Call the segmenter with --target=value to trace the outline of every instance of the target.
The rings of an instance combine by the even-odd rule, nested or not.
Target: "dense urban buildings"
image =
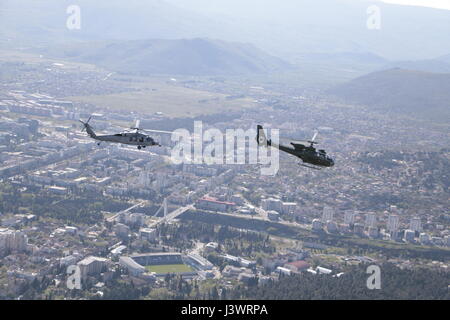
[[[294,50],[288,62],[245,44],[199,38],[179,40],[179,33],[166,39],[150,39],[106,44],[85,42],[83,47],[70,48],[31,44],[0,36],[0,299],[171,299],[332,298],[337,297],[358,298],[344,291],[354,287],[361,298],[399,298],[448,297],[450,249],[449,174],[450,157],[448,121],[444,116],[448,103],[447,75],[431,70],[396,70],[399,58],[389,60],[364,50],[365,35],[349,44],[358,52],[319,53]],[[269,163],[250,161],[268,152],[256,142],[256,126],[261,124],[272,138],[278,128],[282,144],[294,145],[318,132],[318,150],[332,156],[336,165],[328,168],[304,167],[297,157],[281,152],[276,158],[276,172],[263,174]],[[384,291],[378,296],[366,290],[366,267],[382,266],[392,281],[393,295]],[[95,140],[96,135],[119,135],[141,130],[159,142],[146,148]],[[423,108],[436,119],[421,117],[408,105],[435,99],[415,96],[428,88],[436,89],[437,108]],[[399,76],[438,79],[433,85],[418,85],[400,99],[401,90],[413,83]],[[448,55],[435,60],[419,60],[419,67],[448,70]],[[347,43],[332,33],[333,44],[314,40],[314,49],[327,51]],[[346,99],[331,89],[339,85],[353,86],[359,90],[338,90],[352,93],[361,100]],[[374,97],[386,102],[381,106],[365,103],[377,87],[388,91]],[[283,28],[272,39],[283,38],[292,28],[264,22],[264,29]],[[242,139],[226,136],[230,132],[248,134]],[[409,279],[420,279],[422,286],[417,291]],[[357,77],[387,67],[386,73]],[[79,123],[89,121],[95,134]],[[388,85],[399,77],[399,89]],[[409,296],[400,292],[407,283]],[[271,44],[278,52],[288,48]],[[212,150],[213,140],[223,147]],[[182,141],[185,149],[175,157]],[[403,61],[401,65],[413,66],[413,61]],[[155,63],[154,53],[162,52]],[[377,80],[364,86],[368,78]],[[393,110],[397,104],[406,109]]]

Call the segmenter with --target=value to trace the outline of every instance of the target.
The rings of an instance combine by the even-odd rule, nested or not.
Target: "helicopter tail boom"
[[[262,126],[261,125],[257,125],[257,136],[256,138],[258,145],[263,146],[270,146],[271,144],[271,140],[267,140],[267,138],[264,132],[264,130]]]

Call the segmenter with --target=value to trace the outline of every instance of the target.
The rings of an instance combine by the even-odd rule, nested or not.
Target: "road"
[[[108,218],[107,219],[108,222],[114,222],[118,215],[122,213],[128,212],[147,203],[148,202],[144,200],[144,201],[139,202],[139,203],[132,206],[126,209],[119,212]]]
[[[190,205],[186,205],[188,206],[181,207],[170,213],[165,217],[162,218],[148,225],[149,228],[153,228],[160,224],[160,223],[172,220],[176,218],[180,215],[184,213],[189,210],[194,209],[194,207],[191,203]]]

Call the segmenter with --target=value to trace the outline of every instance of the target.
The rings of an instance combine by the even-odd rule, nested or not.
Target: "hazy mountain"
[[[350,64],[355,63],[359,64],[376,65],[386,64],[388,60],[378,55],[368,52],[341,52],[339,53],[312,53],[304,54],[300,56],[302,59],[314,61],[332,61],[336,63],[343,64]]]
[[[450,64],[450,54],[446,54],[448,55],[441,56],[435,59],[449,64]]]
[[[143,75],[160,74],[185,75],[232,75],[256,73],[265,73],[288,70],[292,67],[286,62],[264,52],[249,44],[228,42],[201,38],[194,39],[168,40],[156,39],[106,42],[80,43],[70,46],[41,50],[40,53],[50,56],[95,64],[122,73]]]
[[[12,46],[40,42],[51,42],[93,39],[98,40],[120,39],[127,40],[159,38],[171,39],[205,37],[217,39],[252,43],[263,50],[293,62],[300,62],[304,53],[340,53],[347,52],[360,53],[369,52],[391,60],[407,60],[430,59],[450,52],[448,33],[450,29],[450,11],[418,7],[392,5],[375,1],[353,0],[225,0],[94,0],[76,0],[81,9],[81,30],[69,31],[66,27],[67,7],[75,2],[68,0],[2,0],[0,4],[0,39],[8,39],[2,45]],[[375,3],[380,9],[381,30],[369,30],[367,26],[368,14],[366,9]]]
[[[206,16],[219,16],[223,19],[231,17],[240,25],[245,25],[240,35],[253,37],[253,41],[258,47],[275,53],[279,56],[295,59],[299,53],[318,52],[336,53],[345,52],[371,52],[391,60],[428,59],[450,52],[450,42],[446,39],[450,26],[450,11],[419,7],[394,5],[372,0],[269,0],[223,0],[166,0],[182,8],[188,8]],[[375,5],[380,9],[381,30],[369,30],[366,25],[369,17],[368,8]]]
[[[410,115],[417,114],[428,118],[439,119],[447,121],[450,114],[450,74],[435,73],[398,69],[393,69],[371,73],[353,80],[347,83],[332,88],[328,93],[350,102],[367,105],[386,112],[390,111],[404,113]]]
[[[76,0],[1,0],[0,5],[0,35],[10,40],[6,44],[40,44],[66,42],[77,40],[109,40],[113,39],[128,40],[155,38],[173,39],[199,37],[215,34],[219,34],[223,24],[188,10],[179,8],[161,0]],[[68,30],[66,23],[70,15],[66,9],[73,4],[80,7],[81,26],[80,30]]]
[[[378,70],[382,66],[386,65],[389,61],[381,56],[368,52],[342,52],[338,53],[308,53],[299,55],[296,60],[298,65],[304,66],[307,65],[312,65],[316,67],[317,72],[319,72],[319,68],[331,72],[338,70],[342,73],[347,73],[350,77],[350,79]]]
[[[396,68],[398,68],[410,70],[414,70],[427,72],[442,73],[450,73],[450,55],[445,55],[447,56],[442,56],[434,59],[430,59],[410,61],[398,61],[390,62],[383,66],[378,70],[386,70]]]

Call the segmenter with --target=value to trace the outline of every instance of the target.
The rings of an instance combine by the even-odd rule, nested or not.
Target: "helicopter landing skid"
[[[297,163],[301,166],[306,167],[311,169],[320,170],[322,169],[320,168],[306,165],[302,163]]]

